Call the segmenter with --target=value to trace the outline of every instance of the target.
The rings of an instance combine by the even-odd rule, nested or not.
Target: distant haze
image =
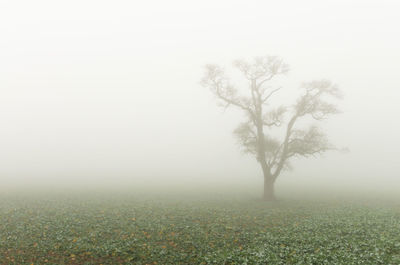
[[[240,58],[250,59],[255,56],[274,55],[282,57],[291,69],[283,83],[285,92],[275,99],[277,103],[291,104],[301,82],[325,78],[337,83],[345,95],[339,106],[343,113],[322,123],[333,144],[351,149],[349,153],[328,153],[322,157],[296,161],[293,171],[285,172],[278,180],[278,187],[325,187],[383,189],[400,190],[400,131],[399,120],[400,78],[399,74],[400,54],[400,1],[217,1],[96,1],[92,0],[48,1],[5,1],[0,4],[0,187],[116,185],[141,184],[148,186],[178,185],[257,185],[262,183],[262,173],[254,158],[241,154],[231,131],[243,118],[240,112],[230,109],[224,111],[216,106],[216,100],[207,89],[199,85],[205,63],[216,63],[226,67],[240,85],[240,74],[231,68],[233,60]]]

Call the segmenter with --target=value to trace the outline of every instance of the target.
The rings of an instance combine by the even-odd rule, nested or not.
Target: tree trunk
[[[264,189],[263,200],[266,201],[275,201],[274,186],[275,179],[274,178],[270,171],[266,162],[265,161],[265,157],[261,155],[262,159],[263,160],[259,160],[259,162],[261,166],[264,178]]]
[[[264,176],[264,189],[263,200],[266,201],[274,201],[276,200],[274,192],[274,181],[270,180],[272,179]]]

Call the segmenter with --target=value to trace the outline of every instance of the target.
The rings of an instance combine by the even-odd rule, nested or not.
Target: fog
[[[400,54],[399,3],[395,1],[178,1],[42,1],[6,1],[0,2],[0,147],[0,189],[51,187],[91,188],[95,187],[148,188],[193,190],[210,187],[255,190],[262,186],[262,173],[255,159],[241,153],[232,132],[243,117],[239,110],[219,108],[211,92],[199,84],[206,64],[216,63],[230,69],[235,59],[266,55],[277,55],[290,65],[290,71],[283,83],[283,93],[274,103],[291,104],[292,95],[298,95],[300,82],[326,78],[338,84],[345,97],[339,104],[342,113],[323,122],[323,128],[336,146],[349,148],[350,153],[330,152],[321,157],[295,160],[293,171],[285,172],[277,180],[277,190],[294,189],[308,191],[330,189],[353,191],[389,191],[396,193],[400,188],[399,138],[400,128],[398,123],[400,88],[399,68]],[[240,81],[240,73],[233,70],[229,73]]]

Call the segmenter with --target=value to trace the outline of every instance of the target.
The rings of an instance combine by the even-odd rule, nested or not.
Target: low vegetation
[[[286,201],[271,203],[252,200],[201,199],[184,201],[176,199],[146,199],[129,196],[87,196],[30,197],[2,196],[0,206],[0,264],[202,264],[400,264],[400,205],[382,206],[375,204],[361,203],[323,202],[319,203]]]

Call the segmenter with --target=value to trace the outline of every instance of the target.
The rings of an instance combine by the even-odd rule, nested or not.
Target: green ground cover
[[[390,206],[365,203],[291,201],[283,201],[276,203],[265,203],[247,198],[235,199],[197,199],[136,198],[132,196],[110,196],[34,196],[30,197],[2,196],[0,206],[0,264],[203,264],[400,264],[400,208],[394,204]]]

